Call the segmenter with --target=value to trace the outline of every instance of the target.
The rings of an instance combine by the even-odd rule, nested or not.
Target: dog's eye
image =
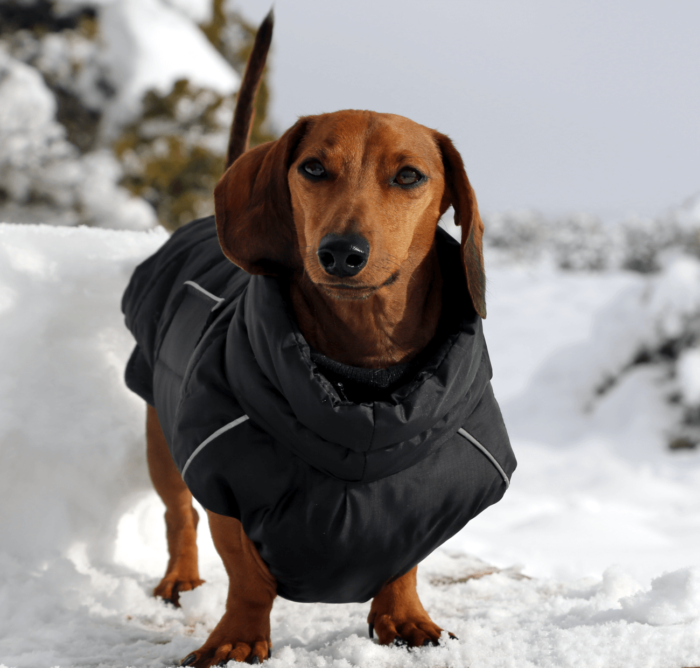
[[[302,169],[308,174],[314,177],[318,178],[322,177],[326,175],[326,171],[322,164],[317,160],[311,160],[303,164]]]
[[[407,167],[402,169],[401,169],[395,178],[395,182],[399,185],[405,186],[414,185],[421,181],[423,179],[423,175],[414,168]]]

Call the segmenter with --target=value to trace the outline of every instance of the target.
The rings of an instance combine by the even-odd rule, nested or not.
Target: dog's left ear
[[[295,151],[305,134],[308,124],[308,119],[301,119],[276,141],[261,145],[242,154],[226,171],[217,185],[214,192],[217,233],[222,250],[229,259],[250,274],[281,275],[294,270],[301,262],[293,219],[287,174]]]
[[[476,197],[468,179],[461,156],[447,136],[435,131],[435,137],[442,155],[445,174],[446,187],[441,206],[441,214],[452,204],[455,212],[455,224],[461,226],[461,253],[466,276],[468,289],[474,308],[481,318],[486,318],[486,308],[485,297],[486,281],[484,269],[482,241],[484,228],[479,212]]]

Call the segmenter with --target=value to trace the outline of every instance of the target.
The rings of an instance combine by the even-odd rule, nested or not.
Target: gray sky
[[[273,121],[283,131],[301,115],[355,107],[400,114],[450,135],[459,147],[482,208],[486,211],[533,208],[549,213],[577,210],[613,217],[633,211],[652,215],[700,191],[700,0],[402,0],[277,0],[272,59]],[[235,4],[256,24],[271,6],[266,0],[237,0]]]

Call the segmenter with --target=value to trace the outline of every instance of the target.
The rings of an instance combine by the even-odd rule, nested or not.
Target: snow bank
[[[617,272],[602,275],[572,274],[568,276],[545,271],[540,281],[554,298],[528,299],[524,293],[533,288],[527,279],[507,298],[512,307],[514,300],[522,300],[518,309],[522,324],[515,318],[517,328],[526,327],[528,333],[544,338],[544,345],[511,329],[510,333],[527,345],[535,345],[544,355],[536,361],[537,373],[525,381],[528,391],[506,403],[507,416],[519,433],[541,439],[550,435],[552,439],[570,438],[582,429],[581,422],[610,385],[619,382],[622,373],[641,353],[657,351],[665,342],[679,337],[700,313],[700,261],[692,257],[677,256],[670,259],[660,274],[651,276]],[[513,360],[513,348],[508,340],[503,343],[511,364],[533,366],[533,354],[520,349],[524,362]],[[555,352],[547,341],[562,340],[562,326],[579,340]],[[582,326],[581,319],[586,317],[586,305],[596,305],[593,318]],[[496,319],[513,318],[513,311],[496,315]],[[524,271],[509,270],[510,280]],[[571,417],[565,424],[560,418],[563,413]],[[499,331],[501,323],[486,325]],[[562,316],[568,311],[571,320]]]
[[[597,576],[615,562],[646,583],[662,572],[699,564],[700,540],[700,458],[697,450],[670,454],[667,447],[683,421],[683,406],[675,401],[683,382],[688,388],[700,382],[689,367],[681,383],[673,362],[635,363],[646,350],[651,353],[695,324],[700,310],[700,264],[693,258],[674,256],[659,275],[645,275],[629,272],[563,272],[546,265],[508,266],[489,271],[489,316],[484,325],[494,366],[494,385],[520,464],[511,489],[502,502],[472,522],[450,545],[498,564],[523,563],[530,574],[542,577]]]
[[[303,605],[277,600],[272,617],[275,652],[269,667],[458,668],[603,666],[607,668],[700,666],[700,457],[697,451],[669,454],[664,436],[678,418],[678,408],[667,400],[679,383],[662,364],[630,365],[640,346],[652,346],[677,331],[698,307],[698,262],[676,256],[658,277],[618,272],[590,274],[557,271],[547,266],[491,269],[487,334],[495,371],[495,382],[520,464],[509,493],[419,568],[419,592],[433,619],[461,639],[410,652],[376,645],[367,638],[367,605]],[[122,386],[123,367],[132,345],[119,309],[120,296],[134,265],[165,241],[165,233],[0,225],[0,442],[3,454],[0,484],[0,665],[17,668],[83,665],[110,667],[172,665],[202,643],[225,609],[226,578],[203,523],[200,533],[202,575],[207,584],[184,595],[178,611],[149,596],[166,563],[162,507],[149,487],[145,468],[142,403]],[[614,380],[600,394],[596,389],[608,375]]]
[[[122,384],[124,362],[133,344],[120,313],[120,295],[134,266],[164,242],[165,232],[140,233],[1,224],[0,229],[0,433],[4,463],[0,471],[0,517],[3,551],[35,565],[64,552],[77,541],[88,541],[92,549],[112,557],[115,523],[134,494],[148,488],[143,468],[143,405]]]

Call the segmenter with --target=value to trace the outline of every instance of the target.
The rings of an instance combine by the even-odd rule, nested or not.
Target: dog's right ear
[[[307,130],[309,120],[301,119],[276,141],[261,145],[244,153],[228,168],[215,188],[215,208],[217,232],[220,245],[227,258],[247,272],[253,274],[280,275],[292,271],[302,264],[292,214],[292,208],[287,176],[295,151]]]
[[[442,154],[445,176],[446,187],[441,209],[442,214],[451,203],[455,212],[455,224],[461,227],[461,251],[468,289],[473,306],[481,318],[486,318],[486,305],[485,298],[486,282],[483,258],[483,237],[484,227],[479,212],[475,194],[467,176],[461,156],[449,138],[445,135],[435,132],[436,142]]]

